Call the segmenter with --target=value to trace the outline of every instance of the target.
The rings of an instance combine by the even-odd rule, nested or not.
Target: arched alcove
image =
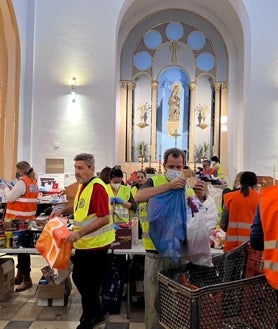
[[[226,144],[221,146],[221,134],[220,127],[221,115],[227,111],[228,61],[228,55],[225,43],[220,33],[207,19],[187,10],[170,9],[157,12],[141,20],[128,34],[122,47],[120,69],[121,88],[120,111],[121,118],[119,143],[124,147],[120,151],[120,162],[136,162],[136,151],[143,142],[146,146],[145,161],[151,163],[156,163],[167,148],[176,146],[189,151],[189,162],[196,162],[197,150],[202,149],[202,153],[198,160],[203,156],[210,157],[212,153],[221,155],[221,148],[226,148]],[[178,116],[172,115],[173,111],[171,98],[174,90],[178,90]],[[144,74],[148,75],[144,85],[139,77]],[[210,146],[204,151],[205,144]],[[141,118],[137,113],[142,112]]]

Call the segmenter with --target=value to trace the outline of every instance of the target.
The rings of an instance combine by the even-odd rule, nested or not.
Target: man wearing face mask
[[[7,203],[7,207],[5,215],[5,221],[10,223],[14,220],[23,221],[30,220],[34,220],[36,214],[39,190],[35,176],[35,172],[28,162],[24,161],[16,163],[16,175],[17,181],[12,189],[6,193]],[[15,278],[15,284],[18,285],[15,292],[20,292],[32,287],[32,281],[30,276],[31,268],[31,263],[30,254],[18,254],[17,274]]]
[[[76,329],[92,329],[104,322],[106,315],[103,306],[101,295],[103,279],[106,275],[109,259],[108,251],[111,244],[115,239],[115,233],[109,213],[109,207],[108,196],[105,183],[100,178],[95,176],[95,158],[93,154],[85,153],[80,153],[74,157],[74,166],[76,179],[79,184],[77,193],[75,197],[74,204],[52,212],[49,218],[74,213],[73,231],[67,239],[74,244],[75,252],[73,259],[73,267],[72,278],[81,296],[82,314],[80,318],[80,323]]]
[[[128,223],[130,220],[130,212],[132,211],[136,212],[137,206],[134,200],[133,196],[131,192],[131,187],[123,184],[123,173],[121,169],[113,167],[109,173],[110,177],[110,183],[106,185],[107,192],[110,200],[110,216],[112,217],[115,224],[119,224]],[[125,255],[113,255],[111,261],[114,261],[112,266],[117,267],[121,282],[126,283],[127,281],[126,272],[127,274],[128,263]],[[124,285],[120,285],[118,290],[114,292],[116,300],[120,301],[123,295]],[[111,314],[119,313],[121,310],[114,307],[108,303],[105,310]]]
[[[132,195],[131,191],[131,187],[126,185],[122,184],[123,180],[123,174],[122,170],[114,167],[110,172],[110,182],[107,186],[107,192],[110,198],[110,213],[113,217],[115,223],[125,223],[129,222],[129,215],[130,211],[136,212],[137,205]]]
[[[161,256],[157,251],[149,235],[149,226],[146,213],[146,221],[142,221],[143,239],[143,245],[146,250],[145,261],[144,286],[145,310],[145,321],[146,329],[158,329],[162,328],[159,323],[159,284],[157,278],[157,272],[171,268],[176,265],[172,259]],[[165,151],[163,166],[165,171],[165,175],[158,174],[148,179],[145,183],[138,191],[135,197],[136,203],[146,202],[151,198],[155,196],[172,190],[185,189],[186,179],[182,174],[182,170],[185,165],[185,153],[181,150],[176,148],[172,148]],[[197,181],[193,188],[198,198],[203,200],[204,192],[204,183],[200,181]]]

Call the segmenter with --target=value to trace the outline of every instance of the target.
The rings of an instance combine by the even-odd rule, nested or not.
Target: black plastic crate
[[[276,291],[267,284],[264,274],[255,277],[244,279],[248,256],[249,244],[246,243],[230,252],[213,258],[214,267],[209,268],[202,266],[187,264],[158,274],[160,297],[160,322],[163,327],[167,329],[235,329],[241,328],[252,329],[268,329],[275,328],[278,316]]]

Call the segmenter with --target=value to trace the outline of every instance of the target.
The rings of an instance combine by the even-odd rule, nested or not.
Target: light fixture
[[[220,121],[222,125],[225,124],[223,125],[227,124],[228,120],[228,117],[226,116],[221,116],[221,117]]]
[[[226,116],[221,116],[220,122],[221,124],[221,132],[227,132],[228,130],[228,124],[227,126],[228,122],[228,117]]]
[[[74,77],[73,76],[70,88],[70,90],[72,97],[72,102],[75,103],[76,99],[76,78]]]

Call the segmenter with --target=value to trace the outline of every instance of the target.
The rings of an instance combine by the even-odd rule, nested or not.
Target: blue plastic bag
[[[149,228],[149,235],[158,252],[164,257],[168,257],[176,262],[180,262],[183,248],[186,237],[186,198],[185,189],[181,189],[179,190],[174,190],[160,194],[149,199],[147,207],[148,208]]]

